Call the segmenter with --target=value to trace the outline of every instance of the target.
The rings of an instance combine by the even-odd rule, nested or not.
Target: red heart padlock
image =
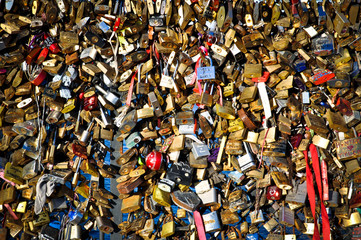
[[[268,200],[280,200],[280,199],[282,195],[282,190],[276,186],[269,186],[267,189],[267,194],[266,196]]]
[[[89,111],[93,110],[94,109],[97,107],[97,97],[98,96],[94,95],[93,96],[85,98],[84,99],[84,110]]]

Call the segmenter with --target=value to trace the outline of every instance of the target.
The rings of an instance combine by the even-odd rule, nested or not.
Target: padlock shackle
[[[107,91],[98,85],[96,83],[95,88],[103,94],[106,95],[107,93]]]
[[[179,65],[179,61],[177,59],[177,63],[173,74],[173,81],[175,79],[178,69]]]
[[[206,56],[204,57],[210,61],[210,66],[213,66],[212,58],[208,56]],[[203,67],[203,65],[202,58],[199,65],[199,67]]]
[[[211,84],[211,89],[209,94],[212,95],[213,93],[214,87],[214,83]]]
[[[138,65],[138,72],[137,70],[138,74],[138,83],[141,82],[141,69],[144,63],[142,63]]]

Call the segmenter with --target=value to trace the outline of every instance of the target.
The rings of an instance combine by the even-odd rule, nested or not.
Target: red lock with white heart
[[[266,196],[268,200],[280,200],[280,199],[282,195],[282,190],[276,186],[270,186],[267,188],[267,192]]]

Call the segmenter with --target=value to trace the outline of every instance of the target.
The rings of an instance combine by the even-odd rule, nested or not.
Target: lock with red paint
[[[267,188],[267,192],[266,196],[268,200],[280,200],[280,199],[282,195],[282,190],[276,186],[270,186]]]

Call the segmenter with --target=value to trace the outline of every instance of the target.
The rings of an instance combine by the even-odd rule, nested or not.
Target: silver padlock
[[[81,136],[80,141],[81,142],[85,144],[87,144],[87,143],[89,139],[91,134],[91,130],[93,127],[95,123],[94,122],[94,118],[91,123],[89,125],[86,130],[84,130]]]
[[[194,130],[195,128],[194,124],[189,125],[181,124],[183,125],[179,125],[178,130],[179,128],[179,134],[185,134],[183,135],[190,134],[194,134]]]
[[[76,240],[81,240],[81,227],[78,225],[71,225],[67,227],[66,226],[65,233],[65,238],[63,239]]]
[[[192,152],[196,160],[200,158],[209,156],[210,154],[209,150],[207,145],[194,142],[192,144]]]
[[[159,117],[163,116],[163,110],[162,112],[161,106],[159,102],[155,93],[154,92],[150,92],[149,94],[148,92],[148,96],[151,103],[154,109],[155,114],[158,118]]]
[[[254,162],[253,158],[250,152],[249,152],[247,143],[243,142],[245,150],[246,150],[246,154],[238,157],[238,162],[242,172],[249,170],[254,169],[256,166]]]
[[[80,59],[84,62],[87,63],[95,60],[97,53],[97,52],[96,48],[92,47],[87,47],[89,48],[86,48],[82,51],[80,55]]]
[[[196,188],[196,192],[200,199],[201,199],[204,206],[210,206],[218,204],[218,200],[217,193],[216,189],[212,186],[213,187],[208,188],[208,190],[203,191],[198,189],[198,193]],[[205,180],[205,181],[209,182],[206,180]],[[202,182],[204,182],[203,180]]]
[[[175,182],[167,178],[164,178],[160,180],[158,184],[158,188],[165,192],[169,192],[170,193],[175,186]]]
[[[294,224],[294,220],[295,216],[294,215],[294,210],[293,212],[290,208],[283,206],[280,208],[280,212],[279,221],[280,223],[289,226],[293,226]]]
[[[202,215],[203,220],[204,224],[205,230],[207,233],[212,232],[218,231],[222,228],[221,227],[220,221],[218,216],[217,211],[215,211],[210,213]]]
[[[114,94],[108,91],[108,92],[98,85],[95,85],[95,88],[104,95],[105,99],[109,102],[115,106],[118,106],[120,104],[120,100],[119,97],[118,97]]]
[[[261,223],[265,221],[262,210],[255,210],[252,212],[250,212],[251,222],[253,224],[257,224]]]
[[[102,106],[99,106],[99,107],[101,114],[101,118],[103,123],[106,128],[112,128],[113,126],[113,121],[111,117],[106,113]]]

